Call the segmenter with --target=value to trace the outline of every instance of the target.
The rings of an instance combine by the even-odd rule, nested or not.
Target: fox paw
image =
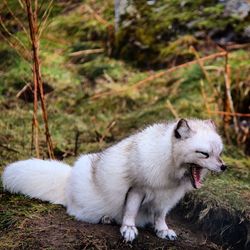
[[[121,226],[120,230],[121,234],[126,242],[131,242],[137,237],[138,233],[138,231],[136,227],[134,226],[130,226],[125,225]]]
[[[156,235],[160,238],[164,239],[168,239],[172,241],[177,239],[177,235],[176,234],[173,230],[169,229],[164,229],[166,230],[156,230]]]
[[[103,224],[108,224],[109,225],[113,223],[113,221],[109,216],[105,215],[102,217],[101,216],[100,223]]]

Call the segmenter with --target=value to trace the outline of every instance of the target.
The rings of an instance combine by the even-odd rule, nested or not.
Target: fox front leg
[[[138,231],[135,225],[135,219],[138,213],[141,204],[144,198],[144,196],[143,192],[133,188],[132,188],[128,191],[124,209],[124,213],[122,223],[122,227],[121,225],[120,231],[123,237],[126,242],[131,242],[137,237],[138,233]]]
[[[162,212],[156,212],[155,214],[155,218],[154,227],[156,234],[159,238],[172,240],[176,240],[177,238],[177,236],[175,232],[171,229],[169,229],[166,223],[166,212],[164,211],[160,211]]]

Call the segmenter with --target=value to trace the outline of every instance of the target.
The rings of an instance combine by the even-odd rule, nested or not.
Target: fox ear
[[[214,121],[210,119],[209,120],[205,120],[205,121],[209,126],[215,130],[216,130],[216,125]]]
[[[190,137],[191,129],[188,124],[187,120],[183,119],[180,119],[177,124],[174,132],[175,138],[180,139],[188,139],[186,138]]]

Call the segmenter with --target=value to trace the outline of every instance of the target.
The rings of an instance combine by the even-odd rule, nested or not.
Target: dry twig
[[[22,94],[23,93],[28,89],[32,90],[31,84],[30,83],[26,83],[26,85],[16,94],[16,98],[19,98]]]
[[[78,144],[80,133],[78,129],[76,130],[75,139],[75,143],[74,152],[74,156],[77,156],[78,148]]]
[[[92,54],[96,54],[104,52],[104,49],[102,48],[98,48],[100,49],[94,49],[82,50],[70,53],[69,56],[73,57],[84,56]]]
[[[227,115],[228,116],[243,117],[250,117],[250,114],[248,113],[236,113],[221,111],[211,111],[210,109],[209,113],[214,114],[223,115],[223,116]]]
[[[206,109],[207,109],[208,114],[210,114],[210,108],[208,103],[207,96],[204,90],[204,84],[203,80],[200,80],[201,90],[202,95]]]
[[[18,17],[17,17],[9,6],[6,0],[4,0],[4,4],[5,6],[8,10],[10,14],[14,19],[18,25],[22,28],[25,33],[28,39],[29,35],[27,29],[25,27]]]
[[[176,119],[180,118],[179,117],[179,116],[171,103],[170,100],[167,100],[167,104],[166,102],[167,107],[171,112]]]
[[[91,13],[96,20],[107,27],[108,27],[113,24],[110,23],[102,17],[93,9],[88,4],[84,4],[85,9],[90,13]]]
[[[10,149],[10,147],[0,144],[0,148],[1,147],[11,152],[17,153],[21,153],[15,149],[14,150],[12,146]]]
[[[0,35],[9,45],[13,50],[15,50],[18,55],[29,63],[30,63],[30,58],[31,60],[32,56],[29,52],[29,51],[24,50],[22,46],[16,41],[12,41],[6,37],[6,36],[2,34],[4,33],[0,33]]]
[[[250,43],[246,43],[242,44],[236,44],[228,45],[226,46],[227,50],[241,49],[250,47]]]
[[[33,52],[33,78],[34,90],[33,95],[34,93],[33,112],[33,119],[32,132],[34,132],[34,134],[32,133],[34,137],[35,138],[31,140],[34,141],[36,156],[38,158],[40,158],[39,141],[39,126],[37,118],[38,102],[38,76],[35,74],[37,73],[36,69],[38,62],[35,63],[35,60],[39,60],[37,58],[37,52],[38,48],[37,47],[38,45],[35,34],[36,32],[34,24],[36,21],[37,16],[33,16],[37,14],[37,12],[33,13],[31,3],[29,0],[26,0],[26,4],[27,12],[29,23],[29,28],[31,41]]]
[[[53,7],[52,4],[54,0],[51,0],[48,5],[48,6],[44,12],[42,17],[41,20],[41,21],[38,28],[38,38],[40,38],[43,32],[46,27],[46,24],[48,20],[48,18],[50,14]],[[42,3],[39,8],[39,10],[41,9],[43,2]]]
[[[228,62],[228,53],[226,53],[225,58],[225,72],[224,76],[225,80],[225,98],[226,100],[225,107],[226,105],[225,110],[226,112],[230,112],[235,113],[232,96],[231,95],[231,71],[230,66]],[[237,134],[239,130],[238,124],[236,116],[233,116],[233,120],[235,132]],[[225,115],[224,121],[227,123],[226,126],[230,125],[228,124],[230,119],[229,119],[228,115]]]
[[[110,56],[112,49],[112,45],[114,42],[114,25],[106,20],[102,17],[93,9],[87,4],[85,4],[84,7],[88,12],[92,14],[95,19],[100,23],[106,27],[108,34],[108,38],[106,46],[107,46],[107,51]]]
[[[37,16],[38,4],[37,0],[35,0],[34,7],[33,11],[32,6],[31,0],[25,0],[30,31],[30,36],[32,44],[33,58],[33,70],[34,92],[34,117],[33,119],[35,131],[35,145],[37,157],[39,157],[39,150],[38,133],[37,110],[38,105],[37,102],[37,94],[39,93],[41,104],[43,120],[44,120],[45,133],[47,145],[49,157],[53,159],[54,157],[52,140],[50,134],[48,124],[48,119],[47,112],[44,95],[43,86],[41,78],[41,66],[39,56],[39,36],[38,23]]]
[[[8,35],[5,35],[2,31],[0,34],[3,38],[9,45],[12,48],[24,59],[29,61],[30,57],[31,59],[31,54],[30,54],[28,49],[24,43],[16,36],[10,32],[4,23],[0,15],[0,24],[3,29],[6,33]],[[14,19],[14,16],[13,17]]]
[[[102,144],[108,134],[111,130],[116,124],[116,121],[111,121],[106,128],[102,136],[99,140],[99,143]]]
[[[207,72],[207,71],[204,66],[202,60],[201,62],[200,57],[198,53],[194,47],[192,45],[190,48],[192,52],[193,52],[200,67],[202,71],[205,76],[205,77],[210,85],[211,87],[211,80],[208,73]]]

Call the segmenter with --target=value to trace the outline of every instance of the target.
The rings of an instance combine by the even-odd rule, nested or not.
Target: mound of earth
[[[21,225],[15,240],[20,243],[14,248],[17,249],[90,249],[188,249],[197,250],[201,249],[206,250],[219,249],[218,246],[206,240],[202,234],[193,230],[186,224],[180,221],[180,219],[171,217],[168,218],[169,225],[178,233],[178,241],[170,241],[157,238],[152,230],[140,229],[138,238],[131,244],[125,243],[121,237],[118,225],[94,225],[78,221],[67,215],[63,208],[60,208],[55,211],[50,212],[36,218],[26,218]]]

